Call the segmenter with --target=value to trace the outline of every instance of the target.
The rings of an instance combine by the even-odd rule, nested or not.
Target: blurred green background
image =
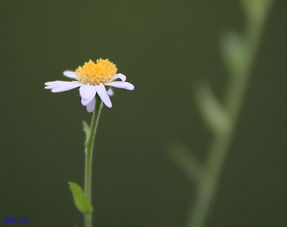
[[[5,226],[4,217],[30,217],[29,224],[18,223],[14,226],[70,227],[82,225],[82,217],[73,204],[67,181],[73,181],[82,184],[84,162],[82,120],[89,120],[91,116],[80,104],[77,91],[55,94],[43,89],[45,81],[62,80],[62,70],[74,69],[85,61],[102,57],[109,57],[137,88],[134,92],[116,91],[112,110],[104,108],[97,136],[94,160],[93,193],[93,203],[95,207],[95,227],[179,227],[184,225],[188,207],[196,189],[168,158],[169,143],[180,142],[188,146],[203,161],[211,137],[202,122],[193,98],[193,89],[200,80],[204,79],[211,83],[220,98],[223,94],[228,74],[221,57],[219,44],[224,33],[229,30],[242,31],[245,24],[239,1],[188,0],[168,1],[161,0],[59,1],[38,1],[34,0],[14,1],[3,0],[1,4],[1,78],[1,112],[0,173],[1,179],[0,226]],[[286,99],[286,37],[286,1],[280,0],[274,2],[268,18],[253,68],[250,82],[233,142],[230,148],[218,189],[206,226],[211,227],[279,227],[287,226],[286,212],[287,192]]]

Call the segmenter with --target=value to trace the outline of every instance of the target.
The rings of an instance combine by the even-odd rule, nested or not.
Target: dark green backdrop
[[[13,1],[3,0],[1,4],[1,41],[0,45],[1,67],[1,111],[0,174],[1,178],[0,199],[0,226],[9,226],[2,221],[8,217],[30,217],[29,224],[15,224],[15,226],[70,227],[81,224],[82,218],[73,205],[67,182],[71,180],[82,184],[83,166],[83,143],[82,120],[89,120],[90,116],[81,105],[76,91],[58,94],[53,94],[43,88],[43,82],[62,79],[62,70],[73,69],[87,60],[102,57],[109,57],[137,88],[134,92],[118,91],[113,99],[114,106],[111,110],[104,108],[96,141],[93,186],[96,227],[183,227],[188,206],[194,195],[194,187],[167,157],[168,144],[179,141],[187,145],[203,160],[205,151],[211,137],[202,122],[193,99],[192,89],[202,77],[212,84],[218,94],[222,94],[227,79],[227,71],[223,64],[219,49],[219,43],[224,32],[230,30],[242,31],[244,24],[243,16],[238,1],[188,0],[168,1],[164,0],[56,1],[17,0]],[[286,138],[286,24],[286,1],[277,0],[271,10],[257,57],[234,139],[221,178],[218,192],[207,223],[206,227],[287,227]]]

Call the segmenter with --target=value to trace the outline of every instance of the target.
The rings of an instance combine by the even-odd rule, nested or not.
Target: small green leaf
[[[242,75],[244,70],[246,66],[247,59],[246,54],[247,52],[245,43],[241,36],[240,36],[236,33],[232,32],[228,32],[223,38],[222,47],[223,57],[227,67],[230,72],[231,76],[238,76]]]
[[[170,158],[185,175],[197,184],[200,179],[203,171],[201,164],[198,159],[193,153],[188,150],[188,148],[181,144],[177,143],[171,145],[169,150],[170,150],[169,154]]]
[[[90,134],[90,128],[88,124],[84,121],[83,122],[83,130],[85,134],[85,144],[87,144]]]
[[[72,193],[75,206],[77,207],[79,211],[85,214],[90,214],[93,212],[93,208],[87,197],[80,186],[78,184],[71,182],[69,182],[69,187]]]
[[[201,84],[203,85],[197,87],[196,93],[196,100],[203,118],[204,119],[206,124],[210,129],[212,131],[216,134],[224,132],[230,127],[230,118],[225,108],[214,95],[209,86],[205,85]]]

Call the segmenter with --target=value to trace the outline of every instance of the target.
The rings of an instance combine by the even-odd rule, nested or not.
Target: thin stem
[[[84,189],[89,201],[91,202],[91,197],[92,177],[92,161],[93,153],[94,141],[98,124],[101,111],[103,105],[100,99],[96,97],[96,105],[95,110],[93,113],[92,119],[90,127],[90,133],[86,144],[85,151],[85,176]],[[85,227],[92,227],[92,214],[86,214],[85,213],[84,218]]]
[[[246,60],[240,73],[236,72],[231,75],[231,79],[227,89],[225,105],[230,118],[230,126],[223,132],[217,133],[214,137],[209,149],[206,166],[204,169],[202,177],[198,184],[196,200],[194,205],[191,210],[191,214],[187,223],[188,227],[203,227],[217,187],[218,181],[228,150],[235,131],[235,127],[246,90],[249,80],[251,67],[258,45],[262,31],[267,10],[266,11],[265,15],[259,20],[248,25],[245,42],[246,48]]]

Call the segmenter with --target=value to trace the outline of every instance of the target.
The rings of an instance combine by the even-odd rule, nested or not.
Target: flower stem
[[[91,197],[92,177],[92,159],[93,153],[94,141],[98,124],[101,111],[103,105],[100,99],[96,97],[96,105],[95,109],[93,113],[92,119],[90,127],[90,131],[88,139],[85,148],[85,172],[84,187],[85,193],[87,196],[89,201],[91,202]],[[92,214],[84,214],[84,226],[87,227],[92,227]]]

